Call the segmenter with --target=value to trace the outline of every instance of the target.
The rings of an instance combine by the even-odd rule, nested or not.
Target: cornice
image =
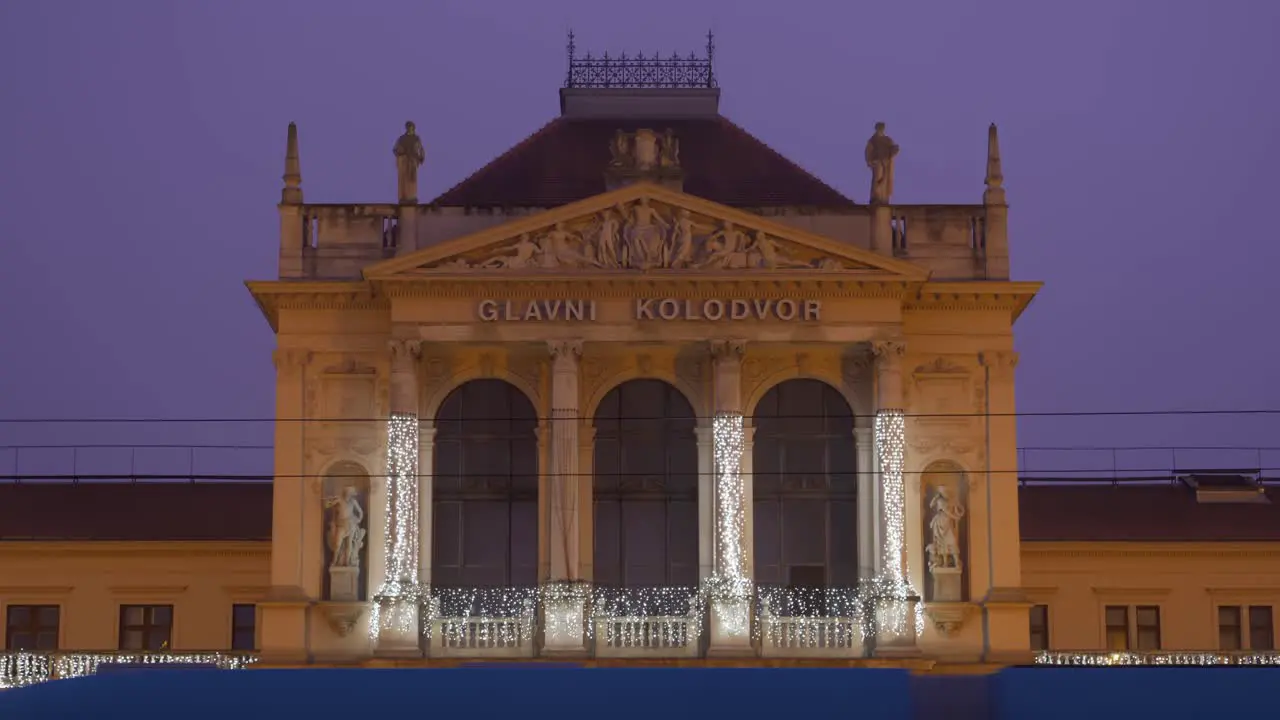
[[[151,596],[155,597],[180,595],[185,593],[189,586],[185,585],[120,585],[107,587],[110,593],[117,595],[140,596]]]
[[[985,311],[1009,311],[1015,321],[1034,298],[1044,284],[1037,282],[992,281],[951,281],[937,282],[931,281],[921,284],[915,296],[904,300],[904,310]]]
[[[1110,558],[1123,559],[1172,558],[1176,559],[1193,558],[1218,559],[1280,559],[1280,542],[1232,543],[1143,543],[1109,542],[1086,543],[1070,542],[1022,542],[1020,551],[1024,557],[1066,558]]]
[[[0,596],[55,596],[68,595],[74,591],[74,586],[26,585],[4,585],[0,587]]]
[[[248,542],[242,541],[187,541],[179,542],[145,541],[130,542],[122,541],[24,541],[20,542],[0,542],[0,557],[12,558],[121,557],[163,558],[270,558],[271,541]]]
[[[460,276],[404,277],[381,279],[373,282],[379,295],[389,298],[473,298],[494,295],[515,299],[523,298],[624,299],[639,297],[769,297],[868,298],[900,299],[912,293],[915,283],[894,279],[855,278],[835,275],[817,277],[810,275],[780,273],[746,279],[718,274],[676,272],[666,274],[624,275],[604,276],[588,274],[530,275],[464,277]]]

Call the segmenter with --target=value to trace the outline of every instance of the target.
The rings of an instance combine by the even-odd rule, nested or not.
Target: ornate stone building
[[[990,127],[984,201],[970,206],[893,206],[893,170],[898,147],[878,124],[866,147],[870,204],[846,198],[720,115],[709,61],[605,63],[576,60],[561,96],[562,115],[427,205],[415,197],[425,149],[411,122],[394,146],[398,204],[316,205],[304,203],[298,131],[291,125],[281,201],[280,280],[248,284],[278,337],[276,465],[270,599],[262,605],[262,653],[285,660],[309,655],[694,657],[755,656],[1020,658],[1029,655],[1027,600],[1020,589],[1013,373],[1012,326],[1040,286],[1009,279],[1007,217],[996,129]]]
[[[848,199],[720,115],[710,60],[571,60],[560,116],[431,202],[418,201],[418,172],[430,172],[430,145],[409,122],[387,160],[397,203],[317,204],[304,201],[298,130],[290,125],[280,206],[279,278],[247,284],[278,339],[273,483],[261,484],[0,485],[0,595],[8,654],[0,654],[0,687],[89,672],[101,662],[129,659],[281,664],[432,664],[491,658],[582,658],[593,663],[895,663],[922,668],[977,663],[1112,661],[1210,656],[1209,651],[1272,651],[1271,607],[1280,603],[1280,521],[1270,490],[1216,488],[1189,477],[1164,486],[1058,487],[1018,481],[1012,328],[1040,286],[1010,279],[1008,224],[997,132],[990,127],[980,204],[905,205],[892,202],[897,145],[878,124],[866,144],[867,204]]]

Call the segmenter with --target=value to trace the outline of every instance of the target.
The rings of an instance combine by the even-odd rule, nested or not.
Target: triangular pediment
[[[927,280],[928,271],[914,264],[794,228],[762,217],[648,183],[639,183],[446,242],[365,268],[364,275],[369,280],[482,273],[499,277],[527,277],[550,273],[727,274],[784,272],[853,274],[914,281]]]

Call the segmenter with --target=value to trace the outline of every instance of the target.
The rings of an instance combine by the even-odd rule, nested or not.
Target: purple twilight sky
[[[286,124],[299,122],[305,195],[310,202],[393,201],[394,169],[390,148],[406,118],[415,120],[428,148],[421,195],[433,197],[555,116],[568,27],[576,29],[580,51],[701,51],[707,27],[715,28],[723,113],[859,202],[868,192],[862,147],[878,119],[901,146],[895,200],[908,203],[979,203],[987,123],[999,123],[1011,212],[1011,250],[1015,277],[1047,284],[1018,326],[1020,412],[1280,408],[1280,341],[1273,287],[1280,247],[1268,209],[1280,196],[1280,96],[1273,90],[1280,63],[1280,2],[1093,0],[1071,3],[947,0],[869,3],[652,0],[638,5],[584,0],[490,1],[43,0],[0,4],[0,418],[269,418],[273,412],[272,335],[241,282],[275,277],[278,202]],[[1280,446],[1280,416],[1021,419],[1022,446]],[[69,426],[0,424],[0,444],[115,442],[270,443],[267,425]],[[1036,454],[1028,469],[1111,468],[1110,453]],[[1255,465],[1259,453],[1185,453],[1177,464]],[[65,470],[66,456],[23,451],[20,471]],[[1131,467],[1169,467],[1170,453],[1128,453],[1119,461]],[[14,455],[0,451],[0,475],[14,468]],[[1280,467],[1280,451],[1261,460]]]

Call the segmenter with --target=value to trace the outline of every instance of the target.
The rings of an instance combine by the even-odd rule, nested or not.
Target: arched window
[[[503,380],[483,379],[463,383],[444,400],[437,414],[433,469],[432,584],[441,587],[531,587],[537,585],[538,529],[538,470],[537,413],[532,403],[520,390]]]
[[[651,587],[696,586],[698,582],[698,465],[695,414],[689,402],[676,388],[660,380],[640,379],[623,383],[604,396],[594,416],[594,580],[597,585],[621,587]]]
[[[767,392],[756,407],[753,420],[754,568],[757,583],[799,588],[850,587],[857,584],[857,514],[854,415],[848,403],[834,388],[818,380],[798,379],[781,382]]]

